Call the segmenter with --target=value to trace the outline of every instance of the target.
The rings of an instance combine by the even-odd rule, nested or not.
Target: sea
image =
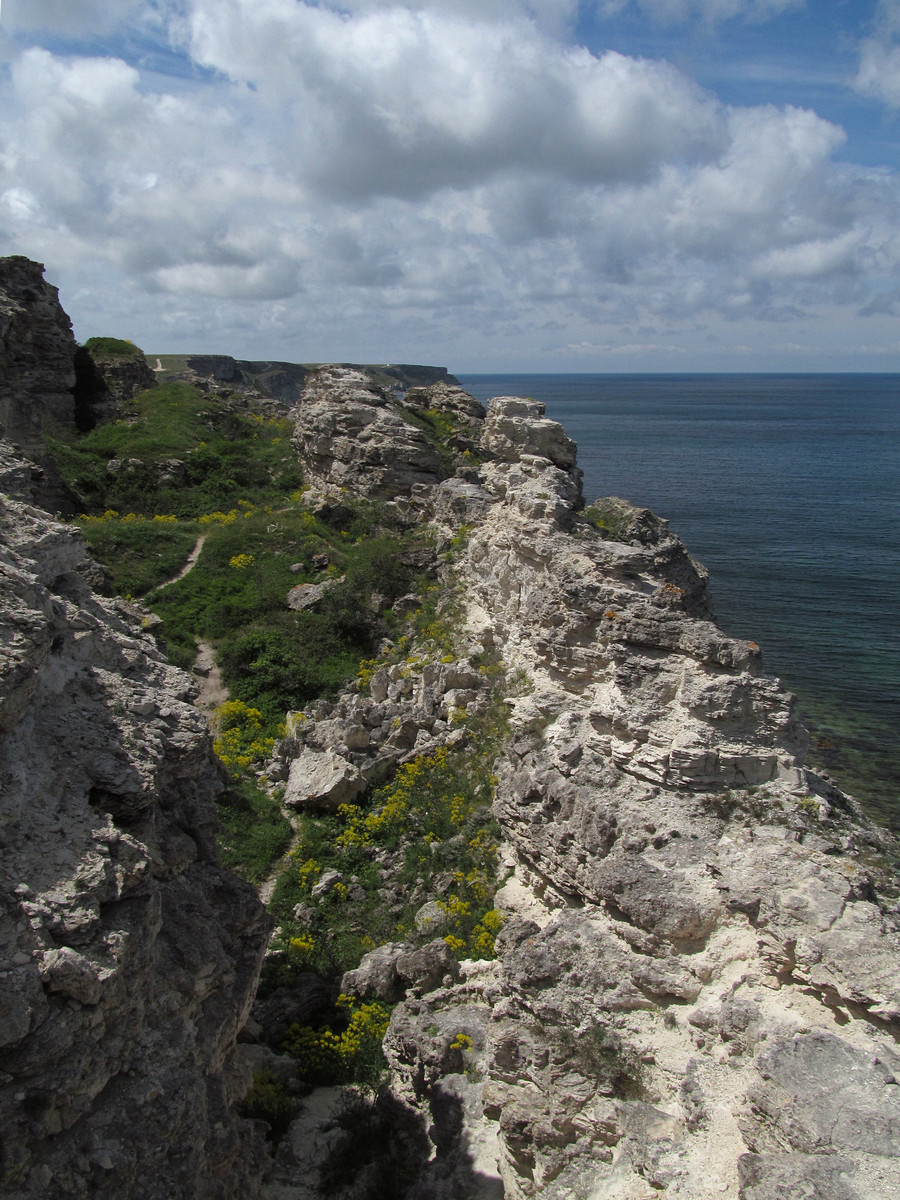
[[[811,733],[810,761],[858,799],[874,818],[900,832],[900,374],[494,374],[457,376],[465,389],[481,401],[497,395],[528,396],[545,402],[547,416],[560,422],[577,443],[586,499],[615,494],[667,518],[692,555],[708,567],[716,619],[725,632],[759,642],[766,672],[778,676],[797,696],[798,714]]]

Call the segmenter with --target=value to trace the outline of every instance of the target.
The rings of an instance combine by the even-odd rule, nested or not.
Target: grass
[[[392,625],[391,603],[413,586],[414,570],[404,562],[416,538],[381,523],[385,515],[375,506],[361,505],[348,510],[340,528],[332,527],[296,503],[278,512],[245,508],[207,525],[209,535],[194,569],[180,581],[150,595],[147,602],[163,619],[161,635],[170,657],[181,666],[191,665],[197,636],[215,643],[223,678],[233,696],[259,709],[269,723],[280,721],[287,710],[301,708],[316,698],[335,694]],[[314,608],[293,612],[286,605],[288,590],[299,584],[331,580],[332,587]],[[322,554],[330,564],[324,572],[312,560]],[[380,596],[380,612],[370,606],[374,594]]]
[[[108,594],[140,597],[176,575],[183,566],[202,528],[192,521],[155,521],[151,520],[125,521],[112,517],[80,522],[92,556],[103,565],[106,582],[104,590]]]
[[[82,349],[87,350],[94,359],[143,359],[144,351],[126,338],[118,337],[89,337]]]
[[[286,851],[292,836],[291,826],[282,813],[279,803],[249,779],[232,780],[218,802],[222,831],[220,835],[221,862],[255,884],[261,883],[268,875],[273,863]]]
[[[100,336],[89,338],[84,344],[82,349],[89,352],[93,357],[137,359],[143,356],[143,352],[130,340],[111,337]]]
[[[251,498],[257,504],[278,502],[302,483],[300,469],[289,443],[291,422],[250,411],[243,412],[184,383],[170,383],[138,394],[118,421],[98,426],[80,437],[52,439],[48,444],[60,472],[82,512],[95,516],[110,508],[140,515],[170,514],[189,519],[216,509],[231,509],[239,500]],[[125,465],[110,473],[107,465],[113,459]]]

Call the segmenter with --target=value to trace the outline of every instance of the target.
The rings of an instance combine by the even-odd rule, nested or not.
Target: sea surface
[[[876,818],[900,831],[900,375],[709,375],[458,375],[464,388],[482,401],[496,395],[524,395],[545,401],[548,416],[560,422],[578,445],[586,500],[616,494],[666,517],[693,555],[710,568],[710,588],[719,625],[728,632],[760,643],[766,671],[779,676],[798,696],[798,713],[813,735],[810,759],[859,799]]]

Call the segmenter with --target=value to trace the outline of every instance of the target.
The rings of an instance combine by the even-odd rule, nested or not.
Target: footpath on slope
[[[198,688],[195,704],[205,715],[214,736],[217,731],[216,709],[228,701],[230,693],[223,679],[216,660],[216,653],[212,644],[202,639],[198,639],[196,656],[192,669]],[[296,814],[282,807],[282,813],[290,822],[294,831],[288,849],[272,865],[270,872],[257,889],[262,903],[267,906],[271,899],[279,876],[291,852],[298,845],[299,837]],[[175,576],[158,586],[167,587],[185,578],[197,564],[208,534],[203,534],[197,540],[180,571]]]
[[[204,640],[198,639],[196,656],[191,672],[197,678],[199,690],[196,701],[196,706],[207,715],[211,725],[214,725],[214,711],[229,699],[229,693],[218,667],[213,646]],[[179,572],[170,579],[159,585],[160,589],[170,586],[186,577],[197,564],[208,534],[202,534],[198,538]]]

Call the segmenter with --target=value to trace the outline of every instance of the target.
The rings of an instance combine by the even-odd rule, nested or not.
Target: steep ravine
[[[292,719],[265,770],[303,829],[326,817],[353,865],[344,872],[297,860],[276,895],[281,927],[269,948],[264,989],[253,1003],[271,924],[251,887],[217,865],[215,799],[223,780],[190,677],[164,660],[142,609],[95,593],[82,537],[34,505],[34,487],[48,488],[34,461],[5,445],[0,456],[0,877],[4,907],[0,977],[0,1197],[147,1197],[151,1200],[526,1200],[714,1200],[881,1200],[900,1193],[900,956],[896,845],[827,780],[803,768],[805,735],[753,643],[729,638],[710,621],[706,573],[658,517],[611,498],[585,509],[574,444],[534,401],[504,396],[483,408],[444,375],[401,393],[350,367],[303,370],[304,391],[291,413],[307,512],[340,514],[360,496],[416,540],[412,557],[425,574],[418,593],[396,598],[393,632],[356,681]],[[34,265],[12,259],[3,319],[8,426],[28,432],[38,459],[44,411],[61,420],[69,379],[67,320]],[[341,988],[362,1014],[391,1011],[377,1099],[336,1085],[311,1089],[302,1036],[281,1053],[290,1025],[320,1022]],[[340,980],[292,966],[344,911],[347,936],[397,927]],[[263,1149],[262,1128],[235,1115],[254,1068],[300,1102],[273,1157]],[[443,827],[403,793],[429,773],[452,778]],[[28,305],[49,346],[36,393]],[[462,919],[477,895],[491,911],[472,928]]]

